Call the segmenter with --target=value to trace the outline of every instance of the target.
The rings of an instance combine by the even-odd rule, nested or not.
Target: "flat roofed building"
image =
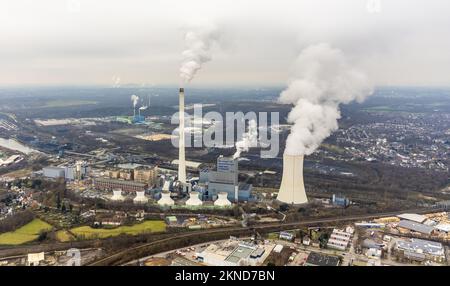
[[[396,245],[397,249],[402,250],[405,252],[414,253],[424,254],[427,259],[432,260],[437,262],[441,262],[445,261],[445,251],[442,244],[437,242],[419,239],[413,239],[407,240],[397,240]]]
[[[106,191],[114,189],[122,189],[122,191],[127,192],[134,192],[145,191],[148,187],[148,185],[144,183],[141,183],[133,181],[120,180],[116,179],[101,178],[98,178],[94,179],[94,184],[95,188],[99,190]]]
[[[134,170],[134,179],[135,181],[148,184],[150,186],[154,186],[156,183],[157,179],[158,169],[157,167],[149,168],[143,167],[139,167]]]
[[[202,164],[201,162],[187,161],[186,159],[185,163],[187,167],[194,169],[198,169]],[[177,159],[170,162],[174,165],[178,165],[179,164],[179,160]]]
[[[422,223],[428,218],[425,216],[417,214],[405,213],[403,214],[397,215],[397,217],[403,220],[407,220],[419,223]]]
[[[27,266],[38,266],[42,260],[43,262],[45,258],[45,253],[43,252],[39,252],[41,253],[29,253],[27,256]]]
[[[311,252],[308,256],[308,257],[304,265],[307,266],[338,266],[340,261],[339,262],[339,257],[335,256],[331,256],[315,252]]]
[[[272,250],[274,245],[259,245],[257,246],[249,243],[236,241],[229,241],[222,244],[212,244],[210,245],[198,255],[199,260],[208,265],[221,266],[244,266],[248,265],[255,266],[263,263]]]
[[[442,223],[437,225],[436,224],[435,229],[441,233],[443,233],[447,235],[450,233],[450,224],[448,223]]]

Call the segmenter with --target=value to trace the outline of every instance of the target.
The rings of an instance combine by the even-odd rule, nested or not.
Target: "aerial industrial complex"
[[[183,126],[188,115],[178,117],[178,132],[169,135],[166,116],[143,116],[150,111],[133,105],[133,115],[124,121],[117,117],[78,120],[75,128],[68,124],[73,120],[37,120],[35,132],[10,117],[5,119],[22,128],[24,135],[7,142],[9,148],[1,148],[0,234],[0,265],[63,265],[67,263],[66,252],[56,249],[57,245],[79,244],[84,257],[80,263],[84,265],[207,265],[233,266],[290,265],[300,266],[401,265],[446,265],[448,261],[449,219],[448,188],[405,194],[394,185],[377,185],[378,181],[367,187],[367,179],[378,173],[387,176],[374,160],[353,165],[340,165],[328,160],[337,158],[346,153],[335,145],[325,145],[310,156],[285,154],[273,159],[257,159],[251,148],[240,156],[233,155],[234,147],[221,146],[196,150],[185,144],[192,129]],[[178,114],[185,114],[185,89],[179,89],[177,99]],[[439,169],[430,168],[430,186],[444,179]],[[56,136],[48,137],[46,132],[62,133],[73,141],[61,143]],[[45,252],[30,252],[27,247],[37,240]],[[168,140],[178,139],[178,146],[172,146]],[[145,249],[133,251],[136,243]],[[111,126],[112,130],[106,134],[103,129]],[[155,149],[141,150],[149,144]],[[340,130],[336,139],[342,140]],[[95,240],[98,248],[91,248]],[[108,241],[115,242],[112,249]]]

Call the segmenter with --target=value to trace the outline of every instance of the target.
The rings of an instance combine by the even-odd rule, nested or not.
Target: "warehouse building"
[[[441,243],[419,239],[413,239],[407,240],[397,240],[396,245],[397,250],[403,251],[406,257],[411,256],[411,258],[415,258],[420,259],[422,258],[440,263],[445,261],[445,251],[443,246]],[[411,255],[413,254],[419,254],[417,255]]]
[[[261,265],[271,252],[274,246],[270,244],[262,245],[256,245],[240,241],[231,240],[220,244],[210,244],[207,248],[197,255],[197,259],[204,263],[204,264],[218,266],[254,266]]]
[[[422,215],[409,213],[405,213],[403,214],[397,215],[397,217],[403,220],[413,221],[414,222],[418,223],[422,223],[427,220],[427,217]]]
[[[403,220],[398,223],[398,227],[400,231],[404,232],[411,231],[426,235],[431,235],[434,230],[433,226],[429,226],[419,223],[408,220]]]

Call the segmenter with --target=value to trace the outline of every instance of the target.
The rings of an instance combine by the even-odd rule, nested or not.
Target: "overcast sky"
[[[86,85],[94,84],[113,85],[115,78],[120,77],[121,83],[154,84],[179,84],[179,70],[182,59],[184,33],[193,26],[213,23],[221,31],[220,43],[212,48],[213,59],[201,69],[191,84],[204,85],[283,85],[288,81],[291,65],[301,50],[309,45],[324,42],[343,51],[351,63],[368,74],[376,85],[450,85],[450,0],[380,0],[381,10],[375,5],[367,5],[371,0],[308,0],[238,0],[63,0],[0,0],[0,85],[38,84],[43,85],[79,84]]]

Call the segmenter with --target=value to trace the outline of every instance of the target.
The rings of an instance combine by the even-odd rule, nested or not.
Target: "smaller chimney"
[[[239,186],[235,186],[235,203],[238,203]]]

